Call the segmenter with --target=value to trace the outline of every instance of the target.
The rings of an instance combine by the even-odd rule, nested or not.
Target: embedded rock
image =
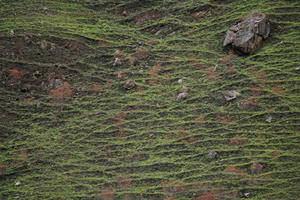
[[[250,169],[252,173],[256,173],[256,174],[262,171],[263,166],[257,161],[254,161],[252,165],[251,164]]]
[[[268,37],[270,33],[270,24],[265,14],[260,13],[256,12],[252,13],[246,17],[246,19],[242,21],[235,25],[231,26],[229,30],[226,32],[226,36],[223,45],[224,46],[231,44],[233,48],[234,49],[239,52],[241,52],[245,54],[251,54],[261,47],[262,41],[264,39],[268,38]]]
[[[125,89],[129,90],[135,87],[135,83],[131,80],[127,80],[124,84],[125,85],[123,85]]]
[[[239,94],[240,96],[240,93],[234,90],[233,90],[231,91],[230,91],[224,94],[224,97],[226,101],[230,101],[236,99]]]
[[[211,159],[215,158],[217,156],[217,152],[215,151],[210,151],[208,154],[208,158]]]
[[[115,58],[115,62],[114,60],[113,66],[117,66],[122,64],[121,61],[121,59],[119,58]]]
[[[176,98],[176,100],[182,100],[186,98],[186,94],[183,92],[181,93],[179,93]]]

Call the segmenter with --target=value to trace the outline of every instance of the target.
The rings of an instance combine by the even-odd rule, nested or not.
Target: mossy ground
[[[132,0],[76,0],[28,0],[12,1],[0,0],[0,113],[1,119],[0,130],[0,199],[189,199],[241,199],[245,193],[250,193],[249,199],[297,199],[300,195],[299,119],[300,7],[300,1],[266,0],[257,1],[241,0],[236,1],[206,0],[201,1],[187,0],[144,1]],[[272,23],[272,35],[258,52],[249,56],[239,56],[222,47],[225,32],[231,25],[255,10],[266,13]],[[241,94],[234,101],[226,102],[222,93],[235,89]],[[183,85],[187,86],[186,99],[177,101],[176,97]],[[129,79],[133,80],[137,86],[130,90],[123,89],[123,83]],[[261,170],[254,171],[249,169],[255,160],[263,166]],[[50,86],[55,80],[65,82],[64,86],[57,88]],[[207,155],[212,149],[218,153],[215,159],[209,159]],[[121,65],[114,64],[116,58],[121,59]]]

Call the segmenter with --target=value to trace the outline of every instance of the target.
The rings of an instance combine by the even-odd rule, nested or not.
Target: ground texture
[[[0,199],[54,199],[58,200],[75,199],[160,199],[168,200],[181,199],[209,200],[228,199],[297,199],[300,195],[300,157],[299,153],[300,123],[300,88],[299,84],[300,42],[300,1],[284,0],[223,0],[160,0],[156,1],[144,0],[22,0],[16,1],[0,0]],[[264,41],[262,48],[253,55],[240,56],[222,46],[226,30],[254,10],[264,12],[269,16],[272,26],[271,37]],[[235,99],[227,102],[222,94],[234,90],[240,93]],[[181,100],[177,95],[183,92],[187,98]],[[124,83],[129,80],[133,81],[126,85],[129,89],[124,89]]]

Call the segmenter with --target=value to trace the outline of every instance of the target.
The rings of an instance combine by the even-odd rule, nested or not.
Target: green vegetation
[[[299,150],[300,124],[300,81],[299,77],[300,49],[300,2],[284,0],[237,1],[225,0],[160,0],[156,1],[144,0],[22,0],[16,1],[0,0],[0,175],[0,199],[60,199],[195,199],[199,200],[240,199],[249,193],[249,199],[297,199],[300,195],[300,154]],[[226,30],[241,18],[256,10],[267,14],[272,24],[272,35],[265,42],[259,51],[249,56],[239,56],[222,46]],[[226,102],[222,94],[233,89],[241,94],[232,101]],[[187,86],[186,99],[176,100],[183,86]],[[128,90],[122,86],[126,80],[133,80],[135,88]],[[217,151],[216,158],[208,158],[209,151]],[[261,165],[262,169],[252,167],[255,160]]]

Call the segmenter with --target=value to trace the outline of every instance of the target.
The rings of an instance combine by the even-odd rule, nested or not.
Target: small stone
[[[246,109],[249,105],[249,102],[239,102],[238,104],[238,108],[242,109]]]
[[[232,101],[230,100],[236,99],[237,95],[241,94],[240,93],[234,90],[230,91],[224,94],[224,97],[226,101]]]
[[[266,120],[266,122],[271,123],[272,121],[272,116],[268,116]]]
[[[183,79],[179,79],[178,82],[180,85],[183,81]]]
[[[33,73],[32,76],[34,79],[39,79],[37,78],[41,77],[41,73],[38,71],[37,71]]]
[[[18,186],[22,183],[19,181],[18,181],[14,184],[17,186]]]
[[[182,100],[186,98],[186,97],[185,93],[180,93],[179,95],[178,93],[176,100]]]
[[[208,158],[212,159],[216,157],[217,156],[217,152],[215,151],[210,151],[208,154]]]
[[[131,80],[127,80],[124,84],[124,88],[129,90],[135,87],[135,83]]]
[[[47,14],[48,12],[48,8],[44,7],[43,10],[44,14]]]
[[[121,65],[121,59],[119,58],[115,58],[115,60],[113,66]]]
[[[159,30],[155,33],[156,36],[160,34],[162,32],[168,30],[168,28],[163,28]]]
[[[243,195],[245,198],[249,198],[250,197],[250,193],[249,192],[245,192],[244,194],[243,192]]]

